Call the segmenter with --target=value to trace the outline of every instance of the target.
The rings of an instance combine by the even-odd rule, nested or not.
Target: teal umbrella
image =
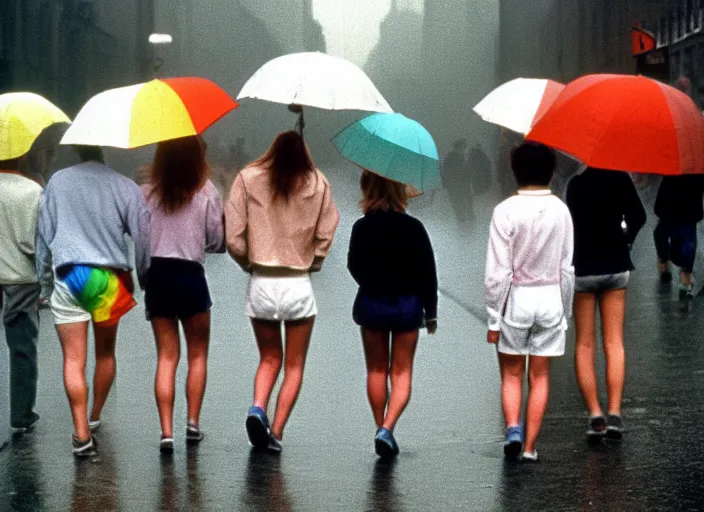
[[[389,179],[409,185],[422,192],[440,188],[440,165],[438,151],[432,136],[421,124],[398,113],[378,113],[367,117],[350,125],[339,134],[332,141],[344,158],[359,166]]]

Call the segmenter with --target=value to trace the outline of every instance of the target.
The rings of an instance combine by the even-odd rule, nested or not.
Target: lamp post
[[[158,56],[158,49],[159,45],[167,45],[172,43],[173,39],[171,35],[167,34],[162,34],[154,33],[149,36],[149,43],[152,44],[154,50],[153,61],[153,78],[157,78],[157,73],[159,69],[163,66],[164,60]]]

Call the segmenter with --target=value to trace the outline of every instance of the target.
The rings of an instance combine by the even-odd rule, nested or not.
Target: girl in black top
[[[590,440],[599,441],[604,435],[619,440],[622,436],[621,404],[625,372],[623,332],[627,285],[633,265],[630,258],[630,247],[646,220],[646,214],[631,178],[625,173],[606,170],[589,169],[572,179],[568,187],[566,201],[572,215],[575,235],[574,260],[576,278],[573,314],[575,319],[576,339],[575,367],[579,388],[591,416],[587,433]],[[598,398],[595,365],[595,317],[597,304],[600,308],[605,353],[607,365],[608,415],[605,419]]]
[[[357,221],[353,228],[348,256],[348,269],[359,286],[353,312],[355,322],[361,326],[368,375],[367,379],[368,397],[378,429],[375,441],[376,452],[379,456],[387,458],[395,456],[399,451],[393,435],[395,425],[410,399],[413,361],[420,330],[425,320],[429,333],[434,334],[437,327],[437,277],[433,250],[427,233],[421,222],[405,213],[408,197],[407,187],[364,170],[360,183],[363,196],[361,203],[365,216]],[[390,396],[386,385],[390,377],[391,383]]]

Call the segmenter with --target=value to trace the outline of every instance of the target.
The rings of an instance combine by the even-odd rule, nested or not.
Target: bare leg
[[[291,322],[286,322],[286,345],[284,379],[278,397],[276,411],[271,431],[278,440],[282,439],[284,428],[300,393],[307,353],[314,324],[315,316],[301,321]]]
[[[382,427],[392,430],[409,402],[411,398],[413,365],[419,334],[417,330],[409,332],[393,332],[392,337],[392,348],[390,374],[391,388],[387,411]]]
[[[625,357],[623,332],[626,300],[626,290],[613,290],[603,294],[600,303],[607,370],[606,374],[608,397],[608,410],[609,414],[621,415],[621,404],[625,378]]]
[[[504,415],[507,427],[516,426],[520,424],[522,400],[523,376],[525,371],[526,361],[526,357],[521,355],[512,355],[499,353],[499,360],[502,383],[502,403]]]
[[[377,427],[381,427],[384,421],[384,417],[388,400],[388,385],[390,358],[389,331],[378,331],[362,328],[362,335],[367,371],[367,389],[368,399]]]
[[[283,352],[281,332],[281,324],[278,322],[274,322],[256,319],[252,319],[252,324],[260,355],[260,363],[254,381],[254,405],[261,408],[266,411],[275,384],[282,366],[283,356]]]
[[[173,437],[173,415],[176,373],[180,356],[180,339],[177,320],[166,318],[154,318],[151,320],[156,342],[158,359],[155,380],[155,396],[161,425],[162,435],[166,437]]]
[[[91,414],[91,420],[96,420],[100,419],[102,411],[115,378],[116,374],[116,362],[115,353],[118,324],[111,326],[100,326],[93,324],[94,331],[96,364],[94,376],[93,397],[93,406]]]
[[[87,353],[88,322],[78,322],[80,323],[62,324],[56,326],[62,348],[64,359],[63,369],[64,375],[64,384],[72,414],[74,425],[75,435],[81,440],[88,440],[91,436],[88,425],[87,409],[88,393],[85,372]]]
[[[211,313],[207,312],[195,315],[183,321],[188,353],[188,371],[186,392],[188,411],[188,422],[198,426],[201,409],[206,388],[208,353],[210,337]]]
[[[524,452],[531,452],[535,451],[535,445],[539,435],[544,415],[547,407],[549,394],[549,379],[550,357],[529,356],[529,372],[530,390],[528,398],[526,417],[526,435],[524,447]]]
[[[597,299],[594,294],[576,292],[574,302],[574,315],[576,332],[575,368],[578,385],[589,414],[593,417],[602,415],[602,411],[598,397],[598,389],[595,363],[596,351],[595,320]]]

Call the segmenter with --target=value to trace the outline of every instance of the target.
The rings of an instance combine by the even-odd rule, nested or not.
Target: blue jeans
[[[696,223],[671,223],[660,219],[654,231],[654,237],[657,255],[659,260],[663,263],[671,261],[680,268],[684,272],[691,273],[693,269],[697,246],[697,227]]]

